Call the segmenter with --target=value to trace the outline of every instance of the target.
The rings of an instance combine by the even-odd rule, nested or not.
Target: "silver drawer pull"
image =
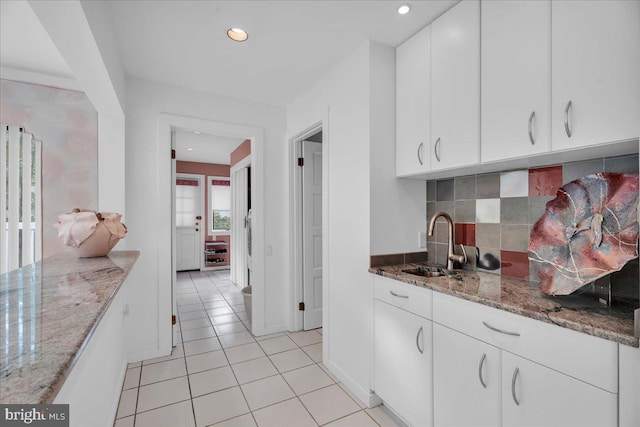
[[[564,125],[567,136],[570,138],[572,137],[572,134],[569,123],[569,111],[572,107],[572,102],[573,101],[569,100],[565,107],[564,112]]]
[[[440,162],[439,149],[439,147],[441,139],[442,138],[438,137],[435,143],[434,148],[434,153],[437,161]]]
[[[483,321],[484,322],[482,322],[484,326],[494,331],[504,334],[514,336],[520,336],[520,333],[507,331],[500,329],[494,327]]]
[[[392,291],[389,291],[392,296],[402,298],[407,298],[408,300],[409,296],[405,295],[401,295],[396,293]]]
[[[487,386],[483,379],[482,371],[484,363],[486,359],[486,354],[483,353],[482,357],[479,364],[478,373],[479,378],[480,382],[483,387],[483,388],[487,388]]]
[[[420,347],[419,341],[420,335],[421,335],[423,331],[423,327],[421,326],[416,336],[416,344],[418,351],[422,354],[424,353],[424,349]]]
[[[531,145],[535,145],[535,140],[533,136],[532,125],[532,123],[535,117],[535,111],[532,111],[528,121],[528,134]]]
[[[417,153],[417,157],[420,165],[423,165],[422,152],[424,145],[424,144],[425,143],[421,142],[418,147]]]
[[[521,405],[520,404],[516,396],[515,388],[516,382],[519,372],[519,368],[516,368],[513,374],[512,381],[512,397],[517,406]]]

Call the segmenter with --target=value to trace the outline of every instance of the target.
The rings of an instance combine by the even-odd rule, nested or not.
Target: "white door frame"
[[[289,149],[290,159],[290,219],[290,259],[290,296],[291,300],[290,309],[290,330],[295,331],[303,330],[303,314],[298,308],[298,303],[302,301],[303,291],[303,243],[302,239],[303,213],[301,193],[303,189],[302,172],[296,161],[302,154],[302,141],[323,130],[323,122],[318,122],[290,139]],[[325,213],[325,198],[323,194],[323,217]],[[325,167],[323,163],[323,187],[325,180]],[[323,285],[323,311],[324,309],[325,291]],[[323,232],[326,230],[323,218]],[[323,255],[325,241],[323,236]],[[323,148],[325,137],[323,131]]]
[[[203,232],[203,228],[206,224],[205,217],[207,210],[205,210],[204,205],[205,187],[207,183],[205,175],[201,174],[195,174],[183,173],[175,172],[175,178],[177,178],[173,180],[173,186],[177,185],[175,180],[180,178],[178,177],[183,177],[187,179],[193,179],[199,181],[200,191],[200,203],[199,210],[201,214],[202,218],[200,221],[199,233],[200,249],[204,250],[205,233]],[[204,268],[204,257],[202,254],[199,258],[199,269],[201,272]],[[174,245],[176,244],[175,238],[172,240]],[[176,226],[174,221],[174,231]],[[174,268],[176,267],[174,264]]]
[[[168,353],[172,347],[171,318],[174,313],[172,309],[172,283],[176,282],[175,266],[175,255],[172,250],[175,230],[172,226],[172,211],[171,182],[173,178],[171,171],[171,131],[176,129],[189,130],[197,130],[205,133],[251,140],[252,166],[252,188],[253,192],[252,205],[255,213],[254,232],[254,261],[253,316],[252,328],[255,335],[263,335],[265,330],[265,310],[264,221],[265,212],[264,205],[264,129],[259,127],[246,126],[170,114],[160,113],[158,117],[158,141],[156,190],[159,202],[156,211],[159,217],[158,238],[158,312],[158,337],[159,349]]]

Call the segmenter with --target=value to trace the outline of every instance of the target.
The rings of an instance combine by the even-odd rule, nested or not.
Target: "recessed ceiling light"
[[[186,148],[187,151],[193,151],[194,149],[190,147]]]
[[[202,133],[198,131],[192,131],[192,133],[196,135],[200,135]]]
[[[248,35],[243,29],[237,28],[231,28],[227,30],[227,34],[229,38],[235,41],[239,42],[243,42],[247,40],[248,39]]]
[[[404,15],[410,12],[411,8],[412,7],[408,4],[402,4],[397,10],[397,11],[400,15]]]

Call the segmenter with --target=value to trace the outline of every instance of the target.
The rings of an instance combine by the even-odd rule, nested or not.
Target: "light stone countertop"
[[[0,276],[0,403],[40,404],[51,403],[78,359],[104,314],[139,256],[139,251],[112,251],[107,257],[81,258],[71,252],[59,254]]]
[[[615,304],[610,308],[602,306],[591,297],[583,296],[578,297],[550,296],[541,293],[537,284],[530,282],[482,272],[463,270],[456,270],[456,275],[427,278],[403,272],[402,270],[412,269],[424,266],[424,264],[404,264],[369,268],[369,272],[417,286],[423,287],[509,312],[549,323],[633,347],[639,347],[639,338],[634,336],[634,319],[633,312],[637,305]]]

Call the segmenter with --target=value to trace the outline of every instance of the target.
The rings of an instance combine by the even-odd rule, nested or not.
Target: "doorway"
[[[175,142],[172,138],[172,131],[185,130],[229,137],[242,138],[249,141],[251,156],[250,162],[251,168],[250,184],[252,189],[252,210],[253,214],[252,249],[252,331],[256,336],[274,332],[267,329],[265,323],[265,307],[264,218],[264,130],[260,128],[181,116],[163,113],[159,115],[158,135],[160,146],[166,148],[158,150],[160,207],[159,205],[160,218],[158,256],[158,285],[160,290],[158,301],[159,346],[164,349],[170,348],[173,343],[172,335],[173,325],[166,321],[178,312],[175,300],[175,285],[177,281],[175,243],[175,197],[174,190],[176,160],[169,156],[170,149],[175,148]]]
[[[309,330],[322,327],[322,289],[323,285],[322,274],[322,143],[322,127],[320,123],[292,140],[293,150],[296,161],[296,165],[292,175],[293,179],[292,197],[295,214],[294,229],[292,234],[294,238],[293,246],[294,250],[294,284],[292,292],[297,311],[293,318],[293,330]]]
[[[205,179],[204,175],[176,173],[175,188],[175,207],[176,213],[175,217],[176,251],[176,272],[202,269],[202,261],[201,250],[203,246],[203,208],[205,185]]]

